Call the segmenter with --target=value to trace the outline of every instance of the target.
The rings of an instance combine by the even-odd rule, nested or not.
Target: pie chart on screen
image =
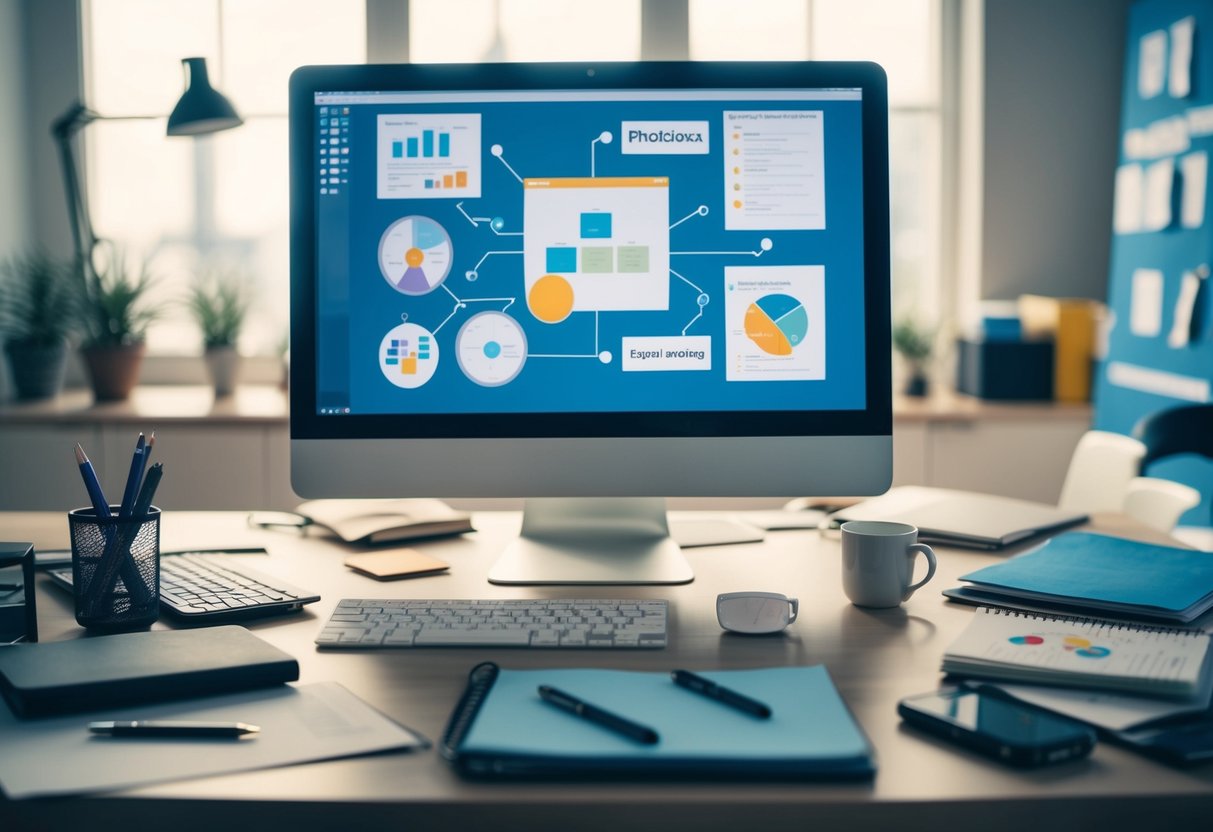
[[[449,236],[443,227],[432,219],[421,216],[408,216],[394,222],[385,231],[381,238],[379,248],[379,263],[383,276],[392,287],[403,294],[415,296],[426,294],[440,286],[449,273],[452,261],[452,249]]]
[[[808,315],[802,303],[794,297],[784,294],[768,294],[750,304],[745,313],[743,325],[746,336],[758,347],[768,354],[780,356],[791,355],[794,349],[805,340],[808,328]]]

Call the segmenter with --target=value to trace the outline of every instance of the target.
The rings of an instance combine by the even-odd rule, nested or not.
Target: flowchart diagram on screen
[[[586,137],[586,176],[544,176],[542,169],[523,175],[511,165],[504,143],[483,143],[480,113],[381,114],[377,116],[376,196],[381,201],[452,200],[459,220],[484,233],[482,246],[454,245],[450,230],[415,201],[383,230],[377,247],[380,276],[400,297],[400,322],[382,335],[378,365],[386,379],[403,391],[422,387],[433,377],[446,351],[466,378],[480,387],[500,387],[520,378],[531,361],[593,361],[622,372],[690,372],[722,374],[728,383],[825,379],[826,265],[810,262],[768,265],[760,261],[776,244],[765,232],[826,230],[823,117],[820,110],[726,111],[715,121],[627,121]],[[652,174],[664,155],[706,155],[720,142],[722,196],[717,205],[692,204],[681,210],[669,176]],[[494,201],[483,193],[486,165],[500,165],[522,191],[521,221],[479,208]],[[722,251],[675,245],[688,229],[703,223],[716,223],[728,239],[745,241]],[[412,315],[409,300],[444,293],[451,304],[445,316],[423,321]],[[602,315],[668,313],[627,318],[630,332],[609,342],[600,336]],[[598,159],[609,151],[615,173],[634,160],[636,174],[598,176]],[[497,257],[511,261],[507,278],[494,268],[490,280],[481,279],[485,265]],[[704,310],[723,303],[723,324],[717,312],[709,329]]]

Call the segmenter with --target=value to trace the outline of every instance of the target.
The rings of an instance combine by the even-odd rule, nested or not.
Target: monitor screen
[[[887,92],[880,67],[861,63],[688,63],[435,65],[304,67],[291,81],[292,296],[291,373],[292,476],[299,492],[323,496],[487,496],[876,493],[888,485],[891,448]]]
[[[864,410],[865,402],[864,241],[861,88],[377,92],[315,91],[312,187],[317,197],[317,414],[443,415]]]

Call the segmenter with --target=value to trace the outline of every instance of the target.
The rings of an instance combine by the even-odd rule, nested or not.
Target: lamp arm
[[[87,202],[80,186],[79,169],[75,156],[73,142],[75,135],[89,124],[98,119],[98,115],[77,101],[52,123],[51,131],[58,148],[73,244],[76,257],[91,288],[94,268],[92,261],[93,254],[98,242],[93,230]]]

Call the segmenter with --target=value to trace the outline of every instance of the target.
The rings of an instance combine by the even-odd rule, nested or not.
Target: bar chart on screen
[[[377,196],[381,199],[454,198],[478,198],[481,194],[480,114],[451,114],[435,115],[420,114],[380,115],[377,122]]]

